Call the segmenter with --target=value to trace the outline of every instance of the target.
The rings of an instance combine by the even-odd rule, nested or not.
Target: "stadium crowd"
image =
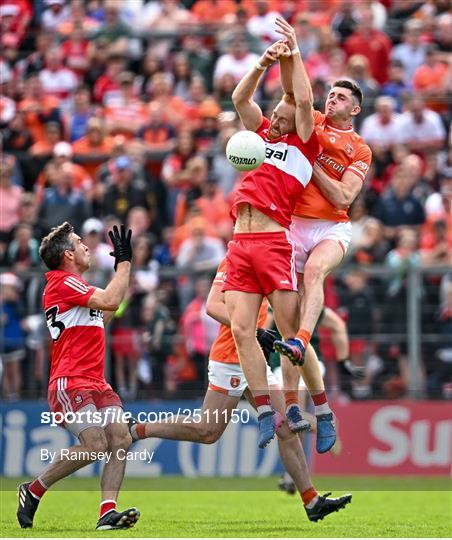
[[[401,397],[408,391],[406,274],[410,266],[441,268],[450,266],[452,249],[452,160],[450,123],[452,80],[452,14],[449,0],[195,0],[158,0],[0,0],[0,121],[2,150],[0,164],[1,354],[4,398],[43,396],[46,384],[49,348],[40,304],[44,280],[38,253],[39,241],[50,229],[66,220],[72,223],[92,252],[92,265],[85,278],[94,285],[106,284],[113,267],[106,231],[122,221],[133,230],[134,253],[132,287],[112,322],[110,376],[122,398],[174,397],[178,391],[194,397],[203,394],[207,356],[218,327],[205,313],[205,302],[213,273],[224,255],[231,235],[230,197],[240,176],[227,162],[224,150],[231,135],[241,128],[230,97],[235,86],[269,44],[280,38],[274,31],[274,18],[279,12],[295,27],[317,107],[321,111],[330,83],[344,76],[356,80],[364,91],[363,110],[355,127],[373,150],[373,162],[362,193],[350,210],[354,236],[345,269],[327,281],[327,304],[337,309],[348,323],[353,361],[367,365],[367,380],[355,388],[352,398]],[[422,344],[422,376],[426,396],[452,398],[452,273],[432,270],[421,281],[423,332],[437,337]],[[280,95],[279,65],[267,69],[259,97],[263,110],[270,111]],[[326,335],[321,334],[326,359],[332,356]],[[373,264],[388,268],[388,274],[373,274]]]

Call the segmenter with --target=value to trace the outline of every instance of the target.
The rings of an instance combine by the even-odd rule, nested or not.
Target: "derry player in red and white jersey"
[[[350,242],[351,230],[347,210],[360,191],[371,162],[371,151],[358,134],[353,131],[352,119],[361,112],[362,92],[356,82],[341,80],[334,83],[327,97],[324,114],[311,109],[305,113],[314,118],[315,130],[323,150],[317,158],[313,168],[313,178],[295,206],[290,235],[297,248],[297,269],[299,286],[302,291],[300,327],[295,339],[274,342],[276,351],[287,356],[294,364],[298,365],[308,388],[323,388],[323,392],[313,396],[318,425],[325,429],[321,437],[317,437],[317,450],[322,453],[330,449],[335,441],[334,418],[328,405],[320,372],[307,373],[307,369],[313,364],[312,347],[308,347],[324,303],[323,283],[326,277],[342,260]],[[302,57],[298,55],[281,59],[281,77],[284,90],[289,93],[293,86],[293,73],[296,67],[295,58]],[[282,18],[276,17],[277,32],[281,34],[289,48],[298,51],[296,31]],[[295,370],[285,370],[283,365],[284,378],[292,388],[300,374]],[[301,83],[306,86],[305,91],[312,91],[307,76]],[[357,374],[356,370],[349,375]]]
[[[98,459],[107,458],[101,478],[102,500],[96,530],[126,529],[132,527],[141,515],[136,508],[130,508],[122,512],[116,512],[116,501],[125,470],[125,455],[132,441],[122,410],[121,400],[104,378],[105,333],[103,325],[110,321],[125,295],[129,284],[132,254],[131,233],[121,226],[121,232],[115,227],[109,233],[112,242],[116,273],[105,290],[90,286],[81,276],[90,267],[90,253],[70,224],[66,222],[51,231],[42,241],[39,252],[42,259],[50,270],[46,275],[47,283],[44,293],[43,302],[47,323],[54,345],[52,356],[48,398],[50,409],[62,419],[64,427],[79,439],[80,444],[61,451],[59,455],[34,481],[20,484],[17,517],[21,528],[31,528],[39,502],[45,493],[54,483]]]
[[[295,258],[294,246],[287,235],[296,201],[305,188],[311,177],[313,163],[320,150],[314,127],[313,116],[306,113],[312,109],[312,94],[307,83],[307,76],[301,61],[294,61],[293,80],[293,95],[285,95],[274,110],[270,120],[264,118],[261,109],[252,99],[265,68],[282,56],[291,54],[290,50],[280,41],[268,48],[257,63],[240,81],[232,95],[234,105],[246,129],[256,132],[264,140],[266,147],[266,159],[262,165],[244,177],[233,199],[232,215],[235,219],[234,236],[228,247],[226,280],[224,285],[225,301],[241,365],[257,407],[260,433],[258,445],[263,449],[275,435],[274,411],[271,406],[267,380],[265,359],[257,341],[255,331],[259,311],[264,295],[269,299],[279,331],[287,339],[295,337],[298,327],[299,302],[294,262]]]

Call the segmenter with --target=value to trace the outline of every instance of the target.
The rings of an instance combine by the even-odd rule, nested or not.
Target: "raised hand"
[[[113,247],[113,251],[109,254],[115,258],[115,272],[119,263],[132,260],[132,256],[133,254],[131,242],[132,231],[129,229],[126,233],[124,224],[122,224],[119,231],[116,225],[112,228],[114,229],[108,233]]]
[[[258,62],[264,67],[268,67],[277,61],[281,57],[290,57],[291,53],[290,49],[286,43],[282,40],[279,40],[268,47]]]
[[[298,47],[298,44],[295,29],[283,18],[278,16],[275,21],[276,27],[276,32],[284,36],[284,41],[287,45],[290,50],[292,50]]]

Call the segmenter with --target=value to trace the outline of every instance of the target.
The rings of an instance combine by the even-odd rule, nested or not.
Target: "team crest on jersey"
[[[230,384],[232,388],[237,388],[239,386],[240,382],[240,379],[241,378],[232,376],[230,379]]]
[[[74,399],[74,400],[76,404],[80,404],[83,400],[82,396],[78,395],[76,395]]]
[[[354,149],[353,148],[350,144],[347,143],[345,146],[345,150],[348,155],[352,155]]]

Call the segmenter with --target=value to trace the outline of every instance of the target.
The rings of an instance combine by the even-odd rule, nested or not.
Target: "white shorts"
[[[232,364],[210,360],[209,359],[208,371],[209,389],[226,394],[232,397],[241,397],[248,386],[247,382],[240,364]],[[269,386],[279,386],[278,382],[269,366],[267,364],[267,378]]]
[[[273,374],[277,381],[278,381],[278,385],[282,388],[283,388],[283,381],[282,370],[281,366],[279,366],[274,368]],[[301,390],[305,390],[306,386],[304,380],[302,376],[300,376],[299,385],[298,389]],[[322,378],[323,379],[325,375],[326,371],[326,370],[325,366],[323,362],[319,362],[320,366],[320,370]]]
[[[318,245],[321,241],[329,239],[337,241],[341,247],[345,256],[351,240],[351,231],[352,227],[350,222],[337,222],[319,219],[302,218],[293,215],[290,230],[290,238],[295,243],[296,249],[296,268],[298,273],[303,273],[306,262],[310,254],[316,245]]]

